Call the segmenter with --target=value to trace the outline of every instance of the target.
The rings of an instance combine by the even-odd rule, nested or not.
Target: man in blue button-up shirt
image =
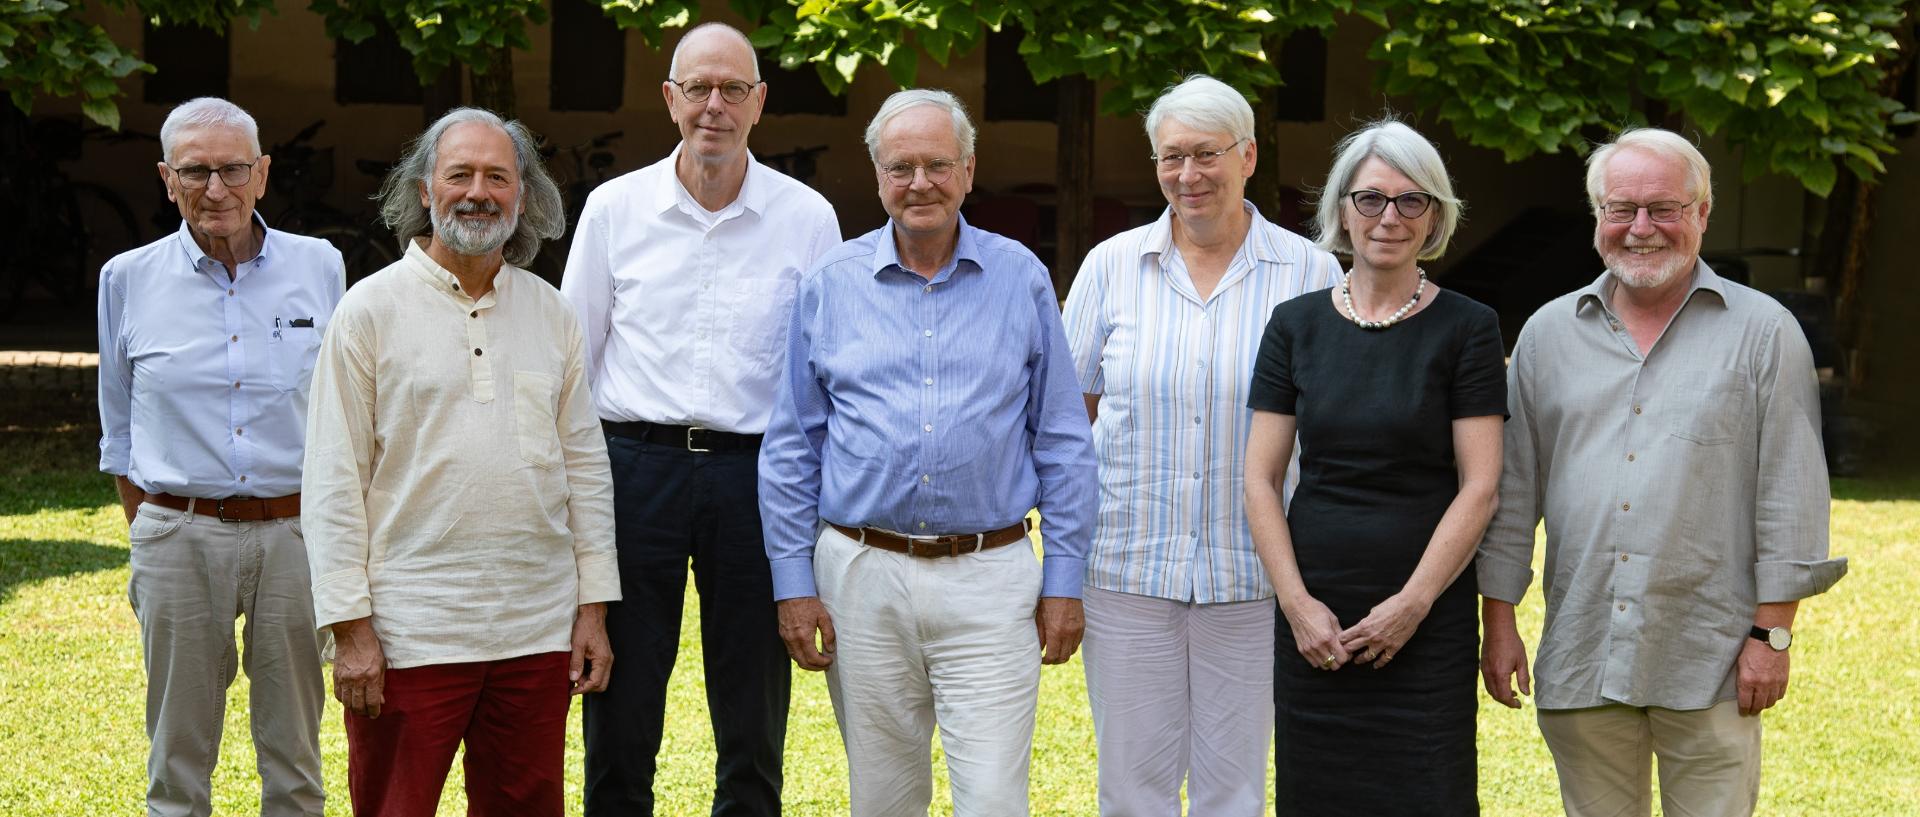
[[[320,339],[345,286],[341,255],[327,242],[272,230],[255,213],[254,204],[266,189],[269,158],[261,153],[254,119],[225,99],[200,98],[178,106],[162,124],[160,176],[184,219],[179,231],[113,258],[101,272],[98,320],[102,471],[114,475],[130,528],[130,598],[140,625],[148,687],[146,725],[151,744],[147,804],[150,815],[208,815],[212,808],[210,779],[222,732],[225,692],[241,663],[233,638],[236,612],[246,616],[244,665],[251,679],[250,705],[262,792],[261,815],[320,815],[323,804],[317,722],[325,697],[299,512],[307,392]]]
[[[868,127],[866,139],[889,224],[830,251],[800,283],[777,402],[761,453],[761,510],[783,638],[800,667],[825,671],[849,759],[852,815],[925,814],[931,798],[930,743],[935,723],[941,728],[956,815],[1024,815],[1040,663],[1064,663],[1078,646],[1083,626],[1080,596],[1096,496],[1089,427],[1047,270],[1018,243],[968,226],[958,214],[974,175],[973,128],[958,100],[943,91],[910,90],[890,96]],[[1045,559],[1034,560],[1024,517],[1038,505],[1046,528]]]

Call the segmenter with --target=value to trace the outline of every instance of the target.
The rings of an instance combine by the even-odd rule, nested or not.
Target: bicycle
[[[326,203],[323,198],[333,182],[333,147],[314,147],[312,140],[325,123],[325,119],[313,121],[287,141],[273,145],[268,152],[273,158],[269,184],[289,202],[274,218],[274,226],[283,231],[327,240],[341,252],[349,286],[399,259],[398,243],[373,214],[353,215]],[[358,158],[354,165],[359,172],[380,179],[388,172],[387,163]]]
[[[594,189],[608,180],[616,157],[606,148],[625,134],[617,130],[598,135],[584,142],[563,148],[543,146],[539,152],[551,167],[562,152],[571,159],[572,170],[564,173],[555,168],[553,176],[567,180],[562,188],[565,218],[565,231],[561,238],[547,243],[529,266],[529,270],[557,288],[560,284],[574,235],[588,197]]]
[[[59,306],[78,311],[92,308],[96,305],[100,271],[114,255],[143,243],[144,238],[130,206],[120,195],[103,185],[71,179],[59,164],[80,159],[86,138],[103,138],[114,141],[155,137],[132,132],[116,133],[100,127],[83,127],[76,120],[48,119],[27,126],[22,116],[8,127],[7,161],[0,168],[0,186],[18,200],[38,204],[23,208],[16,218],[6,219],[5,245],[16,249],[16,254],[0,272],[0,317],[7,317],[34,294],[34,285]]]

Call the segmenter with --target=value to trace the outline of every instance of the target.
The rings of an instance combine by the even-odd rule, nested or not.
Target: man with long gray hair
[[[183,220],[177,232],[113,258],[101,272],[98,321],[101,470],[115,476],[131,542],[129,596],[138,620],[147,680],[146,727],[150,741],[146,814],[158,817],[204,817],[212,812],[211,776],[220,746],[227,690],[242,665],[251,681],[249,698],[264,817],[322,814],[324,803],[317,723],[326,697],[298,515],[308,384],[320,338],[345,287],[342,257],[328,242],[271,229],[254,206],[266,190],[270,158],[261,152],[255,119],[228,100],[207,97],[182,103],[162,125],[160,175]],[[236,613],[246,617],[244,663],[233,643]]]
[[[334,665],[335,695],[345,706],[350,792],[356,814],[433,815],[455,750],[464,740],[467,797],[471,814],[558,817],[562,812],[562,766],[568,695],[604,689],[613,659],[604,630],[605,603],[619,598],[608,461],[585,377],[583,343],[571,310],[553,288],[521,267],[561,228],[560,197],[524,127],[479,109],[450,111],[414,142],[382,188],[382,214],[407,247],[403,258],[357,285],[342,302],[316,369],[306,469],[306,523],[318,626],[331,628],[340,648]]]

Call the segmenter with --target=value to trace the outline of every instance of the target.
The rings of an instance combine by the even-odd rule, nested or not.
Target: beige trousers
[[[1569,817],[1646,817],[1652,813],[1650,760],[1657,758],[1664,817],[1747,817],[1755,812],[1761,767],[1761,722],[1758,716],[1741,716],[1736,701],[1726,701],[1707,709],[1686,711],[1617,705],[1571,710],[1538,710],[1539,725],[1557,768],[1564,808]]]
[[[130,528],[130,600],[139,621],[147,679],[146,725],[149,738],[147,813],[152,817],[204,817],[212,812],[211,774],[217,760],[228,687],[242,666],[249,677],[251,726],[261,784],[261,816],[322,815],[323,794],[317,724],[325,699],[307,558],[296,518],[254,523],[224,523],[209,517],[143,504]],[[244,616],[245,657],[235,651],[235,618]]]

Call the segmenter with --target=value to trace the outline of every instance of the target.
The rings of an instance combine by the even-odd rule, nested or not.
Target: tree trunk
[[[506,46],[489,50],[490,59],[483,70],[473,69],[470,76],[473,105],[492,111],[507,120],[517,119],[512,62],[512,50]]]
[[[1056,296],[1064,299],[1084,257],[1091,248],[1093,223],[1093,135],[1095,116],[1095,85],[1084,76],[1072,75],[1057,79],[1059,98],[1056,176],[1056,250],[1052,275]]]
[[[1278,123],[1281,115],[1275,94],[1264,88],[1255,88],[1258,96],[1254,109],[1256,147],[1258,152],[1254,173],[1246,189],[1246,196],[1267,220],[1291,230],[1296,226],[1284,223],[1282,216],[1284,184],[1280,174],[1281,162],[1278,153]],[[1262,39],[1262,47],[1268,55],[1280,55],[1287,38],[1270,35]]]

